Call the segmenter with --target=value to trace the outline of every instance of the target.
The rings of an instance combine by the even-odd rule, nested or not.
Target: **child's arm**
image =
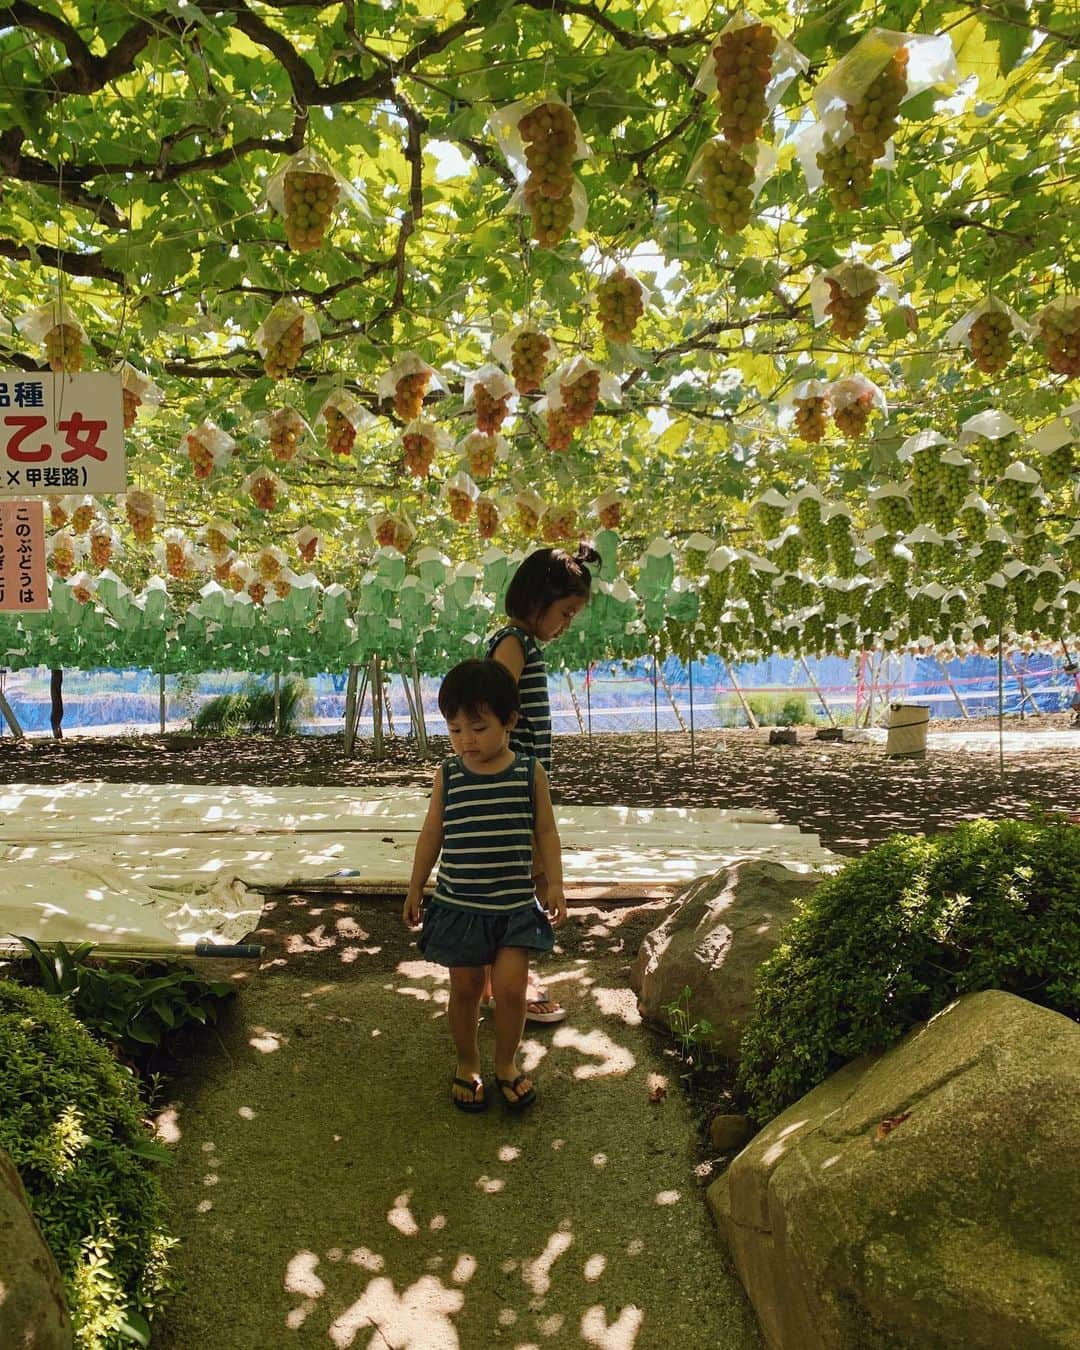
[[[423,897],[423,889],[442,848],[443,840],[443,775],[441,766],[436,771],[427,813],[417,841],[410,880],[403,910],[403,919],[408,926],[415,927],[419,924]]]
[[[497,661],[510,671],[516,681],[520,682],[525,663],[525,650],[521,638],[508,633],[499,643],[491,655],[493,659]]]
[[[561,848],[551,801],[547,775],[542,765],[536,762],[534,769],[534,802],[536,846],[542,870],[547,880],[545,906],[553,924],[557,925],[565,919],[567,911],[563,887]]]

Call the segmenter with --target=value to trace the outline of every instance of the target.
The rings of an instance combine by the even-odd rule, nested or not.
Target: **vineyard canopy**
[[[707,6],[487,0],[472,5],[319,3],[28,4],[0,5],[0,368],[41,369],[40,311],[80,329],[86,370],[126,367],[125,384],[143,403],[128,436],[130,486],[150,495],[141,529],[120,498],[91,503],[78,528],[54,514],[52,613],[0,620],[0,663],[100,663],[326,669],[387,645],[437,667],[489,614],[507,569],[491,554],[617,524],[604,538],[609,591],[566,659],[640,653],[655,636],[673,649],[810,652],[929,641],[958,649],[996,637],[1073,639],[1080,630],[1078,386],[1045,323],[1075,323],[1080,285],[1076,26],[1070,4],[1020,0],[758,5],[754,14],[780,38],[761,136],[731,147],[738,115],[716,95],[717,36],[753,20]],[[531,219],[521,115],[544,103],[571,110],[566,236],[543,246]],[[879,77],[893,57],[904,83],[895,134],[845,205],[818,157],[865,120],[864,94],[889,102]],[[549,385],[518,396],[508,380],[510,341],[525,325],[550,338]],[[299,234],[294,201],[305,172],[324,190],[325,238]],[[641,282],[638,319],[606,285],[621,267]],[[974,361],[984,334],[1008,344],[1005,365],[988,373]],[[470,434],[508,392],[510,412],[490,445]],[[592,377],[596,409],[576,422],[570,375]],[[413,408],[398,380],[432,368]],[[724,234],[737,190],[749,223]],[[837,314],[834,279],[856,316]],[[344,418],[356,433],[331,448]],[[208,523],[221,551],[206,553]]]

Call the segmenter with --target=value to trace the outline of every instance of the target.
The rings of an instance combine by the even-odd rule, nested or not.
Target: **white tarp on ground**
[[[392,788],[356,789],[175,786],[79,782],[60,785],[0,785],[0,858],[4,885],[0,889],[0,939],[12,933],[42,940],[87,941],[137,947],[191,946],[199,939],[238,942],[257,925],[262,903],[256,888],[327,879],[339,872],[395,890],[405,886],[427,799]],[[804,869],[836,862],[814,836],[776,822],[775,814],[764,810],[558,806],[566,880],[577,883],[683,883],[741,857],[757,857]]]

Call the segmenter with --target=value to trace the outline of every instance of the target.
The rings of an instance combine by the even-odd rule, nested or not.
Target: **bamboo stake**
[[[1024,674],[1016,665],[1011,653],[1006,655],[1006,659],[1010,668],[1017,678],[1021,698],[1020,709],[1023,718],[1023,705],[1025,701],[1029,702],[1035,716],[1041,716],[1041,712],[1034,697],[1027,691]],[[1027,659],[1025,656],[1025,668]]]
[[[274,732],[275,736],[280,736],[282,732],[281,715],[281,681],[280,672],[274,671]]]
[[[681,730],[686,733],[687,728],[685,723],[678,708],[672,692],[668,683],[662,674],[660,674],[660,681],[670,702]]]
[[[357,665],[350,665],[348,671],[344,717],[344,753],[347,758],[352,754],[355,735],[357,680]]]
[[[376,761],[381,761],[384,757],[383,720],[383,694],[381,664],[380,657],[376,654],[371,661],[371,673],[369,683],[371,694],[373,726],[373,753]]]
[[[585,725],[579,704],[569,671],[567,670],[565,674],[566,681],[578,723],[580,733],[585,734]]]
[[[953,681],[944,663],[937,657],[937,662],[964,719],[969,719],[971,715],[960,697]]]
[[[751,728],[756,731],[760,729],[759,724],[736,680],[733,667],[729,662],[725,661],[730,681],[743,709]]]
[[[416,656],[414,651],[412,658],[412,673],[417,723],[417,736],[420,753],[422,757],[426,758],[428,754],[428,743],[425,716],[422,699],[422,693]]]
[[[836,728],[837,724],[834,716],[819,687],[804,657],[800,656],[799,659],[801,665],[822,706],[831,726]]]

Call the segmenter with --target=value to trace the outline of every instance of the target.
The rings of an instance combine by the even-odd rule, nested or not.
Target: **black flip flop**
[[[522,1111],[534,1103],[537,1096],[535,1088],[531,1087],[525,1095],[519,1095],[517,1091],[518,1085],[528,1077],[525,1073],[520,1073],[513,1081],[495,1076],[495,1083],[506,1109],[512,1112],[518,1112]],[[504,1090],[508,1090],[515,1095],[516,1101],[511,1101]]]
[[[483,1079],[478,1076],[468,1080],[455,1076],[452,1081],[452,1086],[457,1086],[473,1092],[473,1101],[468,1101],[460,1098],[451,1093],[451,1100],[454,1107],[464,1112],[471,1113],[477,1113],[485,1111],[488,1106],[488,1098],[485,1090],[483,1097],[476,1098],[476,1090],[484,1088]]]

